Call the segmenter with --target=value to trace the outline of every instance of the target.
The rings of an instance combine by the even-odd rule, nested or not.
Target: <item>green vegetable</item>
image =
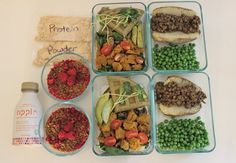
[[[132,41],[136,46],[137,44],[138,30],[138,29],[137,25],[136,27],[135,25],[132,30]]]
[[[117,32],[113,31],[112,33],[115,41],[116,43],[119,42],[123,40],[123,36]]]
[[[102,112],[102,118],[105,123],[107,123],[109,119],[110,114],[112,111],[113,101],[111,98],[105,103],[104,108]]]
[[[125,154],[125,151],[119,148],[114,147],[102,146],[101,149],[112,155],[120,155]]]
[[[157,143],[160,149],[168,151],[174,150],[178,151],[185,150],[198,150],[203,148],[209,145],[209,142],[207,130],[206,131],[205,124],[200,120],[200,116],[195,119],[176,119],[166,120],[162,122],[157,125],[158,128],[157,133]]]
[[[132,89],[130,84],[131,83],[127,81],[123,83],[123,87],[125,92],[126,92],[127,95],[130,95],[132,93]]]
[[[142,101],[147,98],[147,96],[143,88],[138,84],[133,88],[134,90],[135,93],[136,91],[139,100],[143,100]]]
[[[135,21],[136,21],[140,14],[139,14],[138,10],[135,9],[130,7],[131,8],[126,8],[120,9],[122,10],[118,13],[124,16],[128,19],[128,22]]]
[[[109,93],[107,93],[105,94],[99,98],[96,104],[95,112],[96,116],[96,118],[99,124],[102,124],[103,120],[102,118],[102,114],[104,107],[106,103],[109,99]]]
[[[104,34],[97,32],[96,34],[96,38],[99,45],[102,46],[106,41],[107,43],[107,38],[106,34]]]
[[[153,49],[152,55],[153,57],[152,59],[154,67],[158,69],[159,70],[198,70],[199,68],[199,63],[197,60],[194,47],[195,47],[195,44],[191,43],[190,43],[186,45],[172,45],[161,47],[157,44]]]
[[[109,72],[113,71],[112,66],[110,65],[105,65],[107,66],[102,66],[102,68],[98,69],[98,71],[105,72]]]
[[[143,48],[143,44],[142,31],[142,24],[139,24],[138,27],[138,32],[137,45],[139,48]]]

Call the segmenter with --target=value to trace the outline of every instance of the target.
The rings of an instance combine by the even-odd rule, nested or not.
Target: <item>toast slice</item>
[[[148,104],[148,99],[141,100],[136,96],[134,97],[132,97],[127,100],[122,104],[118,104],[115,108],[114,111],[117,112],[125,111],[138,108],[147,106]],[[111,94],[119,94],[120,88],[123,84],[125,82],[129,82],[132,88],[137,85],[137,83],[133,81],[126,77],[120,76],[109,76],[107,77],[108,81],[109,87]],[[115,102],[117,100],[118,96],[116,96],[112,95],[113,102]]]

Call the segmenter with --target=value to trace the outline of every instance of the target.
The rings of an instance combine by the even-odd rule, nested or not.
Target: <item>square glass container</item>
[[[98,12],[104,7],[109,7],[110,9],[126,7],[127,8],[128,7],[140,9],[144,11],[144,13],[142,17],[141,16],[142,28],[142,34],[144,53],[143,51],[144,62],[145,64],[142,70],[136,71],[133,70],[129,71],[119,71],[119,73],[125,73],[129,72],[132,73],[145,72],[147,71],[149,67],[148,58],[148,49],[147,51],[149,44],[148,46],[146,31],[146,5],[140,2],[122,2],[120,3],[100,3],[95,5],[92,9],[92,62],[91,60],[92,65],[92,69],[94,72],[94,73],[98,74],[102,73],[109,74],[118,73],[114,71],[115,72],[98,71],[98,69],[96,67],[96,60],[97,46],[96,33],[99,29],[101,26],[97,20]]]
[[[146,155],[152,152],[154,148],[154,143],[153,145],[154,139],[154,129],[153,125],[154,123],[154,119],[153,114],[154,116],[154,112],[152,109],[150,102],[150,93],[149,89],[150,83],[150,77],[146,74],[145,73],[141,74],[132,74],[126,75],[122,73],[121,73],[117,75],[114,74],[110,75],[102,75],[102,74],[95,76],[92,82],[92,105],[93,113],[92,117],[93,135],[92,134],[93,140],[93,151],[96,155],[101,156],[114,156],[104,151],[100,148],[99,143],[97,139],[100,133],[97,123],[95,110],[96,104],[99,98],[107,89],[109,87],[107,79],[108,76],[124,76],[128,77],[132,80],[141,85],[141,86],[145,91],[147,93],[149,105],[147,107],[148,112],[150,116],[150,135],[149,144],[144,148],[146,149],[142,149],[139,151],[131,151],[120,154],[118,155]]]
[[[197,39],[190,42],[188,43],[193,43],[195,44],[195,48],[197,61],[199,61],[199,69],[193,71],[198,71],[196,72],[202,71],[206,69],[208,64],[207,55],[206,45],[205,40],[204,26],[202,8],[200,3],[195,1],[159,1],[157,2],[153,2],[148,5],[147,10],[147,28],[146,30],[148,35],[149,47],[149,61],[150,65],[155,72],[165,71],[166,72],[190,72],[193,70],[160,70],[155,67],[153,63],[153,56],[152,52],[153,48],[157,42],[154,42],[152,38],[151,22],[152,14],[153,10],[160,7],[172,6],[177,7],[181,7],[190,9],[194,10],[199,17],[201,22],[199,27],[200,31],[200,35]],[[159,43],[158,41],[158,45],[163,46],[165,46],[169,44],[163,43]],[[180,44],[178,45],[182,45],[184,44]]]
[[[168,151],[160,149],[157,143],[156,143],[158,138],[157,135],[157,127],[155,127],[155,147],[157,152],[164,154],[188,153],[205,153],[210,152],[214,150],[216,145],[214,126],[213,117],[212,103],[211,96],[210,84],[210,80],[209,76],[205,73],[201,72],[197,72],[193,73],[174,73],[176,74],[170,73],[157,73],[153,76],[151,84],[152,104],[153,110],[155,110],[155,126],[166,119],[169,120],[173,117],[165,115],[160,111],[160,110],[156,102],[155,84],[160,81],[164,81],[166,80],[168,76],[176,75],[184,78],[191,81],[192,82],[199,86],[206,95],[208,97],[203,101],[205,101],[205,105],[203,102],[200,111],[192,115],[188,115],[176,117],[176,119],[194,119],[200,115],[201,119],[205,124],[206,129],[208,133],[209,143],[209,145],[204,148],[200,150],[177,150],[179,151],[173,150],[168,150]]]

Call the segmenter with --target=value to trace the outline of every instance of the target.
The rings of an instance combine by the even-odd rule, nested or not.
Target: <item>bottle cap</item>
[[[27,91],[28,90],[38,92],[38,86],[39,88],[38,83],[32,82],[23,82],[21,86],[21,91]]]

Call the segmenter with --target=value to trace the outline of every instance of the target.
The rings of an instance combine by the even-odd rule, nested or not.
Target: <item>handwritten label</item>
[[[66,26],[62,25],[64,26],[59,27],[54,24],[50,24],[49,27],[49,29],[50,33],[55,32],[59,32],[57,33],[64,32],[68,32],[79,31],[79,28],[76,26],[69,26],[71,27]]]
[[[41,41],[73,41],[80,42],[82,41],[91,42],[92,36],[92,25],[91,18],[83,17],[74,17],[54,16],[43,16],[45,17],[41,17],[38,26],[38,35],[36,36],[36,40]]]
[[[41,49],[39,49],[36,57],[34,61],[34,64],[37,66],[41,66],[51,57],[59,53],[68,52],[72,52],[77,53],[89,60],[90,58],[91,44],[87,42],[67,42],[63,41],[63,42],[58,41],[56,42],[49,42],[45,43]]]
[[[65,47],[56,48],[51,45],[49,45],[48,48],[48,52],[50,55],[53,54],[57,53],[70,52],[75,52],[75,50],[77,47],[76,46],[72,47],[65,45]]]

